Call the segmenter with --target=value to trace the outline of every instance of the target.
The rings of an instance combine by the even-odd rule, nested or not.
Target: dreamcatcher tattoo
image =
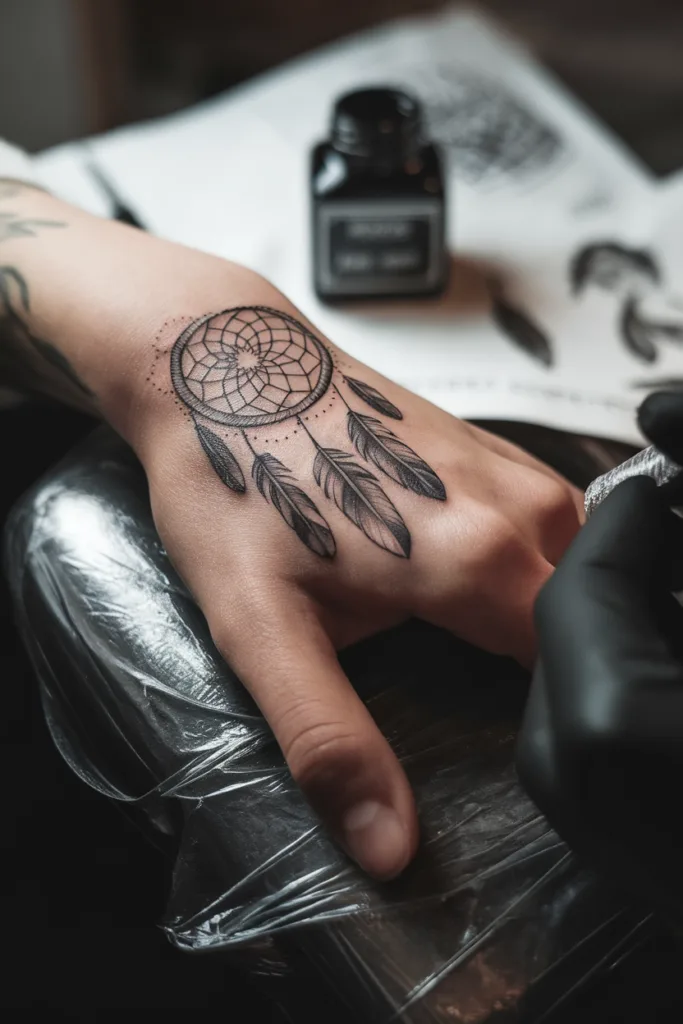
[[[378,474],[370,470],[366,463],[399,485],[423,497],[444,501],[447,493],[438,475],[379,419],[361,412],[351,406],[355,398],[383,417],[401,421],[402,412],[372,386],[337,371],[329,350],[313,332],[287,314],[263,306],[235,308],[201,317],[188,326],[178,338],[171,352],[171,378],[176,394],[190,412],[200,444],[221,481],[235,493],[246,493],[247,485],[241,465],[227,442],[240,435],[252,459],[251,475],[258,491],[278,512],[303,543],[318,556],[331,558],[337,549],[332,530],[317,506],[283,462],[268,451],[255,448],[253,430],[293,420],[312,444],[312,476],[322,493],[373,543],[399,557],[410,557],[411,536],[402,516],[383,489]],[[345,404],[347,435],[361,461],[351,451],[323,446],[307,425],[302,415],[331,391]]]

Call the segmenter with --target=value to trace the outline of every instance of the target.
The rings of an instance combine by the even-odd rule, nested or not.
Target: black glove
[[[539,636],[539,657],[518,747],[518,772],[527,792],[570,846],[635,895],[683,923],[683,611],[671,593],[683,584],[683,521],[669,509],[665,488],[658,489],[650,478],[639,477],[622,482],[597,510],[577,538],[537,601],[536,618]],[[666,455],[683,464],[683,395],[651,395],[638,414],[642,430]]]

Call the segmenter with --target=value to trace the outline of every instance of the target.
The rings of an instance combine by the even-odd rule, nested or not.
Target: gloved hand
[[[540,653],[518,746],[518,771],[524,787],[558,832],[576,851],[631,892],[680,922],[683,916],[683,611],[671,592],[683,586],[683,521],[670,510],[666,487],[658,489],[651,479],[641,476],[622,482],[592,515],[535,604]],[[641,429],[661,451],[683,465],[683,396],[663,393],[649,397],[638,412]]]

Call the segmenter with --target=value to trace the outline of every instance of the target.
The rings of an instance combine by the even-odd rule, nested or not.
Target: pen
[[[91,175],[98,183],[100,187],[110,201],[113,219],[126,224],[145,230],[144,226],[135,213],[124,203],[98,165],[91,158],[87,163],[87,167]]]

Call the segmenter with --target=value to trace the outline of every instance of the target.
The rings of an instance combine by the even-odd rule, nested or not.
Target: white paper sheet
[[[683,189],[659,190],[646,170],[514,42],[477,14],[452,12],[393,24],[354,38],[281,68],[213,101],[179,115],[115,132],[91,142],[98,162],[151,231],[246,264],[273,280],[317,326],[340,346],[383,373],[457,415],[521,420],[638,443],[633,413],[650,379],[683,378],[683,348],[672,327],[683,314],[669,288],[683,265],[683,254],[673,219],[683,212]],[[310,263],[308,168],[310,147],[326,135],[332,103],[340,91],[374,84],[397,84],[418,93],[425,103],[434,135],[446,146],[449,170],[448,240],[454,256],[452,288],[440,301],[327,308],[313,294]],[[42,157],[57,177],[63,193],[101,213],[102,199],[83,175],[83,147],[71,145]],[[492,319],[493,279],[517,327],[504,329]],[[572,266],[583,250],[586,267],[578,293],[572,286]]]

